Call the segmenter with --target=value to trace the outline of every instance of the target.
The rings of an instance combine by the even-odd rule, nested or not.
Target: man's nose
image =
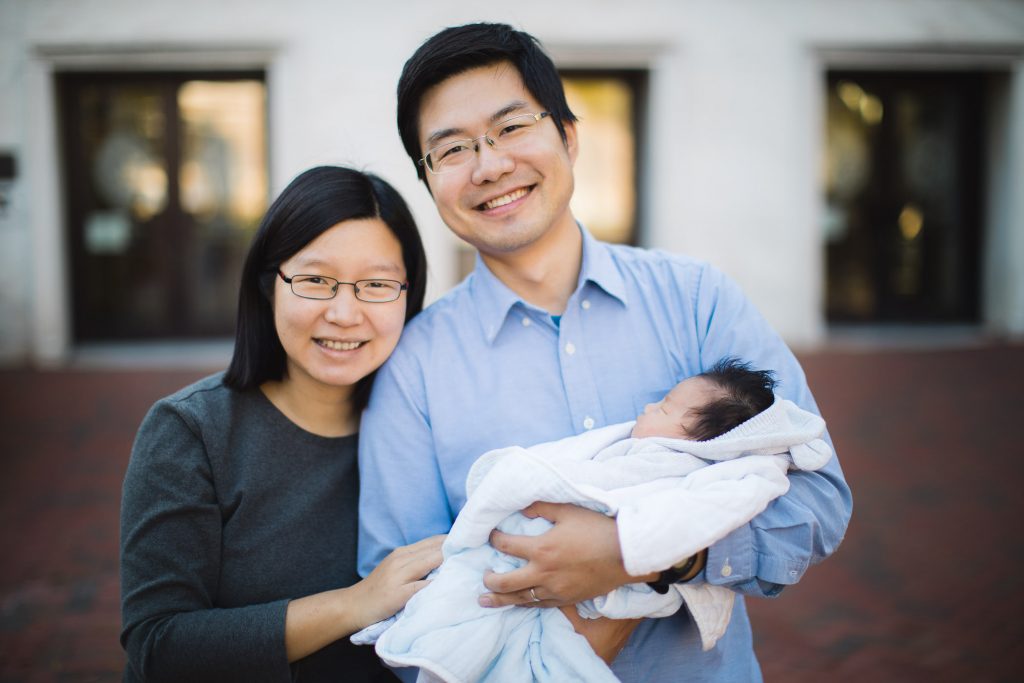
[[[473,172],[473,183],[493,182],[503,175],[512,171],[516,165],[507,150],[496,147],[490,142],[489,138],[484,137],[477,142],[476,157]]]

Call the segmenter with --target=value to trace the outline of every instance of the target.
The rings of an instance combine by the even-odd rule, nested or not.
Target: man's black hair
[[[405,63],[397,88],[397,124],[405,150],[416,167],[419,178],[426,183],[426,169],[417,162],[424,156],[419,141],[420,104],[427,91],[449,78],[475,68],[508,62],[517,69],[527,90],[551,116],[562,138],[566,141],[565,122],[573,123],[577,119],[568,106],[560,76],[552,61],[543,50],[538,40],[529,34],[504,24],[488,23],[475,23],[445,29],[425,41]]]
[[[392,186],[375,175],[337,166],[319,166],[303,172],[292,181],[269,207],[252,241],[243,269],[239,295],[235,344],[232,359],[223,379],[224,385],[237,390],[252,390],[269,380],[282,379],[286,366],[286,355],[277,333],[271,302],[279,265],[339,222],[356,219],[379,218],[386,224],[401,245],[408,283],[406,307],[406,322],[422,309],[426,285],[426,262],[424,250],[415,222],[404,200]],[[375,372],[357,382],[352,397],[354,413],[358,415],[367,404]]]
[[[743,362],[733,357],[726,357],[719,361],[710,369],[697,375],[708,380],[721,390],[722,395],[704,406],[690,410],[697,418],[687,431],[691,440],[704,441],[722,435],[771,406],[774,401],[774,392],[777,382],[772,371],[752,369],[749,363]]]

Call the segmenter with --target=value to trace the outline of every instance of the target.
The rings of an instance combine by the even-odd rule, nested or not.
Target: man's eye
[[[521,124],[514,123],[503,126],[499,134],[501,136],[506,136],[514,133],[526,127]]]
[[[453,156],[456,156],[468,150],[468,146],[461,144],[455,144],[440,151],[439,158],[449,158]]]

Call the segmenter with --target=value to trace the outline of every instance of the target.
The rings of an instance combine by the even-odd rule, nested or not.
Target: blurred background
[[[1011,655],[1023,635],[1015,575],[1024,547],[1010,520],[1020,515],[1021,449],[1009,428],[1024,412],[1024,7],[1020,0],[568,0],[487,7],[479,3],[322,0],[0,0],[0,544],[0,682],[118,680],[117,510],[120,482],[137,422],[155,399],[225,364],[230,355],[238,275],[247,245],[269,201],[299,172],[317,163],[349,164],[384,176],[405,195],[423,232],[430,263],[430,300],[448,290],[472,265],[472,253],[445,229],[402,148],[394,125],[395,87],[403,62],[423,40],[444,26],[480,20],[508,22],[539,37],[563,74],[571,106],[581,119],[574,212],[591,231],[605,239],[707,258],[734,277],[799,355],[830,427],[855,495],[854,521],[839,553],[778,600],[751,605],[767,680],[1023,680]]]

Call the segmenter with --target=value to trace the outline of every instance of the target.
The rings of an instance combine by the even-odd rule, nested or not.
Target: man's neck
[[[582,262],[582,234],[570,215],[570,220],[551,230],[534,243],[510,253],[489,254],[481,253],[481,258],[495,276],[525,301],[554,315],[562,315],[577,283]]]

